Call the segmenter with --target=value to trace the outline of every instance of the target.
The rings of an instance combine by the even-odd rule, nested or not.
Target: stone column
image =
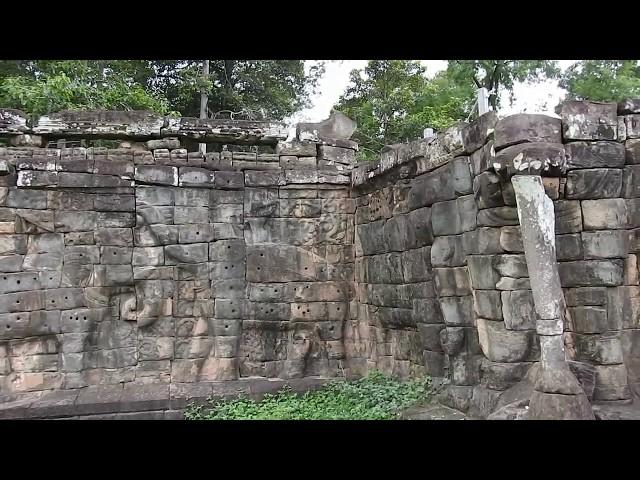
[[[555,222],[553,202],[546,196],[541,177],[536,175],[517,175],[511,178],[515,192],[522,237],[537,317],[536,330],[540,338],[541,358],[538,374],[530,402],[530,419],[595,419],[587,397],[566,362],[563,340],[564,321],[563,316],[564,302],[556,260],[555,239]]]

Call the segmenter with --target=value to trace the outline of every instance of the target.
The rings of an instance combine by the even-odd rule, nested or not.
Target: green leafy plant
[[[299,394],[286,387],[275,394],[266,394],[261,401],[257,401],[241,396],[229,401],[215,401],[211,399],[204,405],[190,404],[185,413],[185,418],[191,420],[391,420],[397,418],[401,411],[411,406],[427,400],[432,391],[430,378],[418,378],[403,382],[375,371],[365,377],[356,381],[335,380],[317,390]]]

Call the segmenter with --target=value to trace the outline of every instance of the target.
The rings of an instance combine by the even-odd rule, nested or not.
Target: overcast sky
[[[325,76],[320,80],[316,95],[311,98],[312,106],[297,113],[290,119],[294,123],[303,121],[318,122],[328,117],[331,109],[345,89],[349,82],[349,74],[351,70],[363,68],[368,60],[327,61]],[[500,111],[500,115],[506,115],[523,112],[534,113],[543,113],[555,116],[554,109],[564,95],[565,91],[557,87],[557,80],[533,84],[516,84],[514,88],[515,98],[514,106],[509,106],[508,98],[503,102],[503,106]],[[431,77],[447,66],[447,60],[422,60],[421,63],[426,67],[427,75]],[[576,60],[560,60],[560,68],[565,69]],[[308,66],[314,61],[307,61]]]

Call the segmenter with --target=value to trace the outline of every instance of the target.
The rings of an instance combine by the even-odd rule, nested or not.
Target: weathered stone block
[[[477,321],[478,332],[480,345],[485,356],[493,362],[513,363],[527,361],[534,361],[538,359],[539,355],[539,346],[535,330],[507,330],[504,323],[499,321],[495,321],[478,318]]]
[[[98,224],[98,228],[126,228],[135,227],[136,217],[134,212],[98,212],[97,222]]]
[[[465,254],[494,254],[503,253],[503,249],[500,244],[500,240],[501,230],[497,228],[484,227],[480,227],[475,230],[463,233],[462,240],[463,249]]]
[[[427,281],[431,279],[431,247],[425,247],[406,251],[401,253],[401,259],[403,270],[403,277],[405,282],[410,283]]]
[[[194,224],[203,224],[209,222],[209,209],[206,207],[188,207],[176,206],[174,208],[173,223],[177,225]]]
[[[453,166],[449,163],[437,169],[413,179],[411,188],[408,195],[409,201],[409,207],[411,210],[422,207],[429,206],[436,202],[452,200],[457,197],[453,172]]]
[[[245,185],[248,187],[279,186],[285,185],[285,181],[284,172],[280,171],[245,171]]]
[[[476,225],[476,218],[477,210],[476,203],[473,196],[462,196],[456,200],[437,203],[432,206],[432,217],[431,215],[433,233],[436,235],[449,235],[461,233],[475,229]]]
[[[593,306],[591,305],[600,306],[605,305],[607,301],[607,289],[603,287],[582,287],[578,288],[572,288],[564,290],[565,299],[568,306]]]
[[[624,168],[623,173],[623,185],[622,189],[621,196],[625,198],[633,198],[640,197],[640,165],[631,165]]]
[[[502,309],[501,292],[490,290],[473,290],[474,308],[476,314],[480,317],[493,320],[502,320],[503,316]]]
[[[180,167],[179,170],[178,185],[182,187],[191,187],[212,188],[214,184],[214,172],[208,169],[193,167]]]
[[[92,231],[97,230],[98,224],[98,212],[82,211],[69,211],[57,210],[54,215],[54,224],[57,232]]]
[[[137,247],[133,248],[131,264],[137,266],[139,265],[154,266],[164,265],[164,248],[160,246],[157,247]]]
[[[498,363],[484,360],[482,363],[481,369],[482,373],[482,384],[486,385],[488,388],[502,391],[507,389],[521,381],[530,369],[532,364],[528,362],[516,363]]]
[[[499,240],[499,245],[504,251],[511,252],[515,253],[524,252],[524,249],[522,241],[521,234],[519,226],[505,226],[500,229]],[[485,252],[488,253],[500,253],[498,252]]]
[[[501,278],[497,271],[493,268],[495,256],[487,255],[472,255],[467,257],[467,263],[472,286],[474,289],[495,290],[497,283]]]
[[[445,324],[448,326],[471,326],[475,325],[475,317],[473,309],[473,300],[471,296],[455,297],[444,297],[439,299],[441,309]]]
[[[152,225],[156,224],[169,225],[174,225],[174,207],[170,206],[140,206],[136,208],[136,226]]]
[[[455,268],[434,268],[435,289],[439,297],[456,296],[464,296],[472,294],[469,282],[469,276],[466,267],[457,267]]]
[[[519,278],[528,277],[527,263],[524,255],[508,255],[499,255],[494,257],[493,268],[502,276],[506,277]]]
[[[640,287],[636,286],[625,286],[607,290],[607,316],[611,330],[635,328],[640,328]]]
[[[175,204],[174,193],[183,189],[173,189],[168,187],[148,186],[136,186],[135,192],[136,198],[136,203],[137,207],[146,205],[153,206],[170,206]]]
[[[209,221],[213,223],[229,223],[240,224],[243,220],[243,204],[219,204],[211,207],[209,211]]]
[[[451,236],[444,236],[436,238],[431,249],[431,264],[435,267],[455,267],[464,266],[466,263],[466,257],[462,235],[453,235]]]
[[[206,223],[208,224],[179,225],[178,235],[179,243],[194,243],[211,242],[215,239],[213,225]]]
[[[640,139],[628,139],[624,142],[625,154],[625,164],[640,164]]]
[[[241,172],[217,172],[214,179],[215,187],[223,189],[240,189],[244,187],[244,174]],[[235,160],[234,163],[235,166]]]
[[[560,108],[560,114],[562,118],[563,133],[563,137],[568,140],[617,140],[617,105],[613,103],[578,101],[569,101],[563,103]]]
[[[631,398],[631,393],[628,384],[628,374],[627,369],[623,363],[619,365],[608,365],[596,366],[596,383],[594,391],[594,400],[625,400]]]
[[[170,166],[162,166],[140,165],[135,167],[135,173],[134,178],[136,182],[158,185],[170,185],[177,186],[179,178],[178,175],[178,168]]]
[[[461,132],[464,149],[464,153],[470,154],[479,149],[484,145],[494,130],[498,119],[496,114],[494,111],[490,111],[478,117],[478,118],[463,128]]]
[[[15,188],[11,188],[8,192],[8,195],[6,199],[6,206],[14,208],[43,209],[47,208],[47,191],[31,190],[23,190]]]
[[[94,265],[94,286],[116,286],[133,285],[133,270],[131,265]]]
[[[498,227],[510,225],[519,225],[519,221],[517,211],[517,209],[513,207],[508,207],[499,207],[483,209],[477,212],[477,225],[480,227]]]
[[[513,290],[511,291],[505,291],[501,292],[502,306],[503,316],[505,325],[508,330],[533,330],[536,326],[536,313],[534,307],[533,296],[531,290]]]
[[[183,263],[198,263],[207,262],[209,258],[209,246],[214,244],[201,243],[196,244],[170,245],[165,246],[165,265],[175,265]]]
[[[600,168],[623,168],[625,161],[625,151],[624,147],[621,143],[608,141],[597,141],[595,142],[572,142],[565,145],[565,149],[567,157],[565,165],[567,169],[580,169],[585,168],[589,169]]]
[[[601,335],[585,335],[579,334],[575,335],[577,355],[578,359],[592,364],[609,365],[623,364],[623,356],[621,343],[619,333],[610,333]]]
[[[561,234],[578,232],[582,230],[582,214],[579,201],[570,201],[560,200],[555,202],[554,203],[555,225],[555,230],[556,234]]]
[[[309,156],[315,157],[317,154],[317,144],[313,142],[301,141],[294,140],[289,142],[279,142],[276,148],[276,153],[280,155]]]
[[[621,285],[623,281],[623,264],[622,260],[590,260],[586,261],[561,262],[558,266],[562,287],[595,286],[614,286]]]
[[[584,258],[583,247],[583,242],[580,234],[569,234],[565,235],[556,235],[556,259],[560,261],[575,260],[580,260]]]
[[[587,169],[570,171],[567,176],[567,181],[565,195],[567,199],[590,199],[611,198],[620,197],[622,189],[622,170],[618,169]]]
[[[245,190],[244,207],[244,213],[246,216],[259,217],[275,217],[279,216],[279,201],[277,189],[261,189],[247,188]]]
[[[201,207],[208,207],[210,202],[210,192],[208,191],[197,188],[179,188],[174,190],[175,206]]]
[[[134,241],[137,246],[146,246],[169,245],[178,243],[178,226],[156,225],[150,225],[152,226],[139,227],[134,229]]]
[[[561,123],[559,119],[539,114],[518,114],[509,116],[498,121],[495,126],[494,136],[495,142],[494,147],[498,149],[512,145],[525,142],[535,142],[558,143],[562,143],[561,132]]]
[[[621,229],[626,228],[628,219],[626,200],[615,198],[617,199],[587,200],[581,202],[584,226],[584,230]]]
[[[607,231],[582,232],[582,241],[584,248],[584,259],[612,258],[625,258],[628,252],[628,241],[629,237],[626,231],[622,230],[615,230]]]
[[[101,247],[100,250],[100,261],[103,265],[116,264],[131,264],[131,256],[133,252],[133,247]]]
[[[478,209],[481,209],[504,206],[504,202],[502,194],[501,181],[499,177],[493,172],[486,171],[477,176],[473,180],[473,190]]]

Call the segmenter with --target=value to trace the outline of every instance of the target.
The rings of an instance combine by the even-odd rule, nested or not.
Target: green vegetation
[[[353,137],[360,145],[359,157],[363,160],[375,160],[383,146],[398,143],[402,143],[422,137],[423,130],[429,126],[439,132],[458,122],[475,118],[476,88],[485,87],[490,91],[489,101],[494,110],[499,106],[498,92],[507,91],[512,102],[514,82],[535,82],[550,78],[556,78],[560,72],[555,61],[503,60],[453,60],[448,62],[448,67],[431,78],[426,78],[426,71],[418,60],[371,60],[363,70],[351,71],[350,84],[334,108],[357,121],[358,127]]]
[[[267,394],[260,402],[243,397],[228,401],[217,402],[211,401],[205,406],[190,404],[184,416],[190,420],[390,420],[398,418],[398,414],[406,408],[427,400],[431,392],[429,378],[420,378],[402,382],[389,377],[379,372],[373,372],[364,378],[350,382],[343,379],[333,381],[318,390],[298,394],[286,388],[274,394]]]
[[[578,100],[609,101],[619,101],[629,98],[640,98],[640,67],[637,60],[584,60],[577,63],[568,68],[561,78],[560,86],[568,90],[568,98]]]
[[[324,62],[319,62],[306,71],[303,60],[211,60],[209,77],[202,77],[202,61],[182,60],[159,61],[155,60],[0,60],[0,106],[7,108],[17,108],[35,116],[68,109],[147,110],[163,114],[174,112],[184,116],[199,116],[201,90],[208,93],[209,117],[221,112],[243,112],[246,118],[261,118],[282,119],[305,106],[324,70]]]

